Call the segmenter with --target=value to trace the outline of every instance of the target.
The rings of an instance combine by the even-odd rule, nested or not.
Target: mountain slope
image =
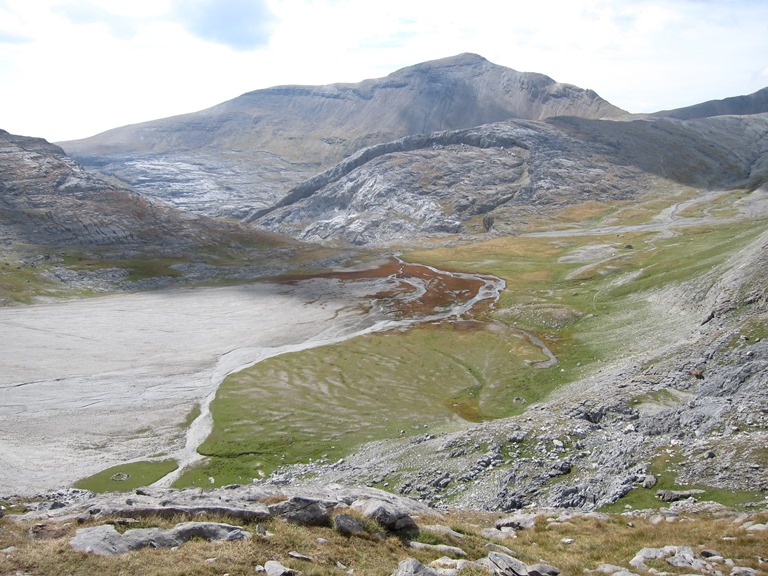
[[[651,114],[652,117],[663,117],[687,120],[688,119],[701,118],[724,115],[744,115],[759,114],[768,112],[768,86],[752,94],[732,97],[719,100],[713,100],[686,107],[670,110],[661,111]]]
[[[284,86],[254,91],[200,112],[119,128],[82,140],[61,143],[65,151],[80,161],[117,176],[142,190],[196,211],[240,215],[243,206],[262,208],[279,199],[291,186],[364,147],[414,134],[466,128],[510,118],[541,120],[558,114],[594,118],[616,118],[626,114],[593,92],[557,82],[541,74],[519,72],[492,63],[477,55],[464,54],[404,68],[385,77],[352,84],[336,84],[325,86]]]
[[[288,260],[299,251],[298,245],[287,239],[180,210],[121,185],[98,178],[65,155],[61,148],[42,139],[13,135],[0,129],[0,304],[29,300],[34,295],[55,295],[76,288],[88,290],[149,288],[157,285],[157,277],[162,276],[165,283],[176,277],[202,279],[228,273],[226,268],[231,267],[239,274],[253,276],[282,270]],[[273,262],[278,251],[285,262]],[[137,284],[131,281],[139,279],[148,281]]]
[[[182,213],[162,203],[148,198],[129,189],[99,179],[68,158],[60,148],[42,139],[18,136],[0,130],[0,203],[2,207],[2,229],[5,236],[21,242],[45,245],[106,245],[141,246],[170,244],[179,245],[209,241],[205,218]]]
[[[507,121],[465,130],[409,137],[364,149],[327,171],[296,187],[271,209],[254,212],[246,221],[307,240],[365,244],[418,238],[438,234],[481,233],[483,216],[492,217],[497,232],[518,232],[528,217],[584,202],[626,201],[638,198],[660,181],[702,188],[757,188],[768,178],[768,114],[749,117],[723,117],[686,122],[664,119],[653,121],[614,122],[562,117],[543,122]]]

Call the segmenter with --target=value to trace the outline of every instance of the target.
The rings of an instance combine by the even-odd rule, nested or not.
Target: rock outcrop
[[[171,548],[176,547],[194,538],[200,538],[210,541],[236,541],[250,538],[251,534],[240,527],[226,524],[210,522],[185,522],[167,530],[158,528],[130,529],[122,533],[118,532],[112,525],[104,525],[88,528],[79,529],[75,537],[70,540],[70,545],[77,550],[106,556],[116,555],[149,547],[156,548]]]
[[[428,237],[445,236],[519,233],[531,217],[545,215],[582,202],[621,202],[636,199],[666,181],[704,188],[757,188],[768,180],[768,114],[751,117],[726,117],[685,122],[665,119],[624,122],[555,117],[547,122],[513,120],[457,131],[418,135],[368,147],[290,190],[283,198],[270,207],[252,211],[244,221],[307,241],[365,245],[384,243],[408,243]]]

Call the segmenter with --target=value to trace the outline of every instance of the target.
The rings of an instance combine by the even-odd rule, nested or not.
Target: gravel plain
[[[20,307],[0,308],[0,494],[32,493],[62,487],[116,464],[153,457],[173,457],[184,450],[187,418],[193,408],[214,390],[224,376],[263,357],[265,349],[333,339],[371,321],[370,296],[382,288],[382,279],[350,282],[318,278],[287,284],[258,283],[246,286],[164,290]]]

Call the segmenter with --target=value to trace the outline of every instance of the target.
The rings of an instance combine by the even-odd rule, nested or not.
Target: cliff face
[[[181,211],[168,204],[148,197],[124,185],[97,176],[66,156],[61,148],[42,139],[19,136],[0,130],[0,237],[5,252],[20,246],[34,254],[39,249],[61,248],[67,246],[108,247],[114,256],[119,257],[129,254],[139,255],[148,251],[170,254],[188,254],[206,246],[255,245],[264,239],[263,234],[204,216]],[[275,245],[276,239],[272,238],[265,246]]]

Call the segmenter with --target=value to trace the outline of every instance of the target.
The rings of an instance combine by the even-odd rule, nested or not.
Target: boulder
[[[246,539],[251,537],[250,533],[237,526],[210,522],[189,522],[179,524],[171,529],[150,528],[144,529],[131,529],[121,534],[111,525],[107,525],[78,529],[75,536],[70,539],[70,545],[73,549],[107,556],[120,554],[148,547],[161,548],[169,548],[178,546],[193,538],[201,538],[211,541],[230,541]]]
[[[333,519],[333,528],[342,535],[348,536],[363,533],[365,529],[365,522],[349,514],[342,513],[334,516]]]
[[[297,524],[311,526],[330,526],[330,516],[331,512],[339,503],[336,501],[299,496],[293,496],[287,500],[276,504],[270,505],[268,508],[271,515],[281,517],[292,523]]]
[[[414,520],[406,511],[392,503],[381,500],[371,498],[353,502],[352,508],[359,511],[366,517],[375,521],[388,531],[406,535],[410,535],[418,533],[418,528]]]
[[[502,576],[528,576],[529,568],[525,563],[513,557],[503,553],[497,552],[490,552],[487,557],[487,566],[491,569],[493,573]]]
[[[643,478],[642,483],[643,488],[649,489],[654,487],[657,483],[657,477],[652,474],[648,474]]]
[[[537,518],[537,514],[523,513],[519,513],[514,515],[500,519],[495,524],[496,529],[508,528],[512,528],[515,530],[519,530],[530,529],[534,527]]]
[[[690,490],[658,490],[656,493],[657,498],[665,502],[673,502],[686,499],[705,492],[702,490],[692,489]]]

